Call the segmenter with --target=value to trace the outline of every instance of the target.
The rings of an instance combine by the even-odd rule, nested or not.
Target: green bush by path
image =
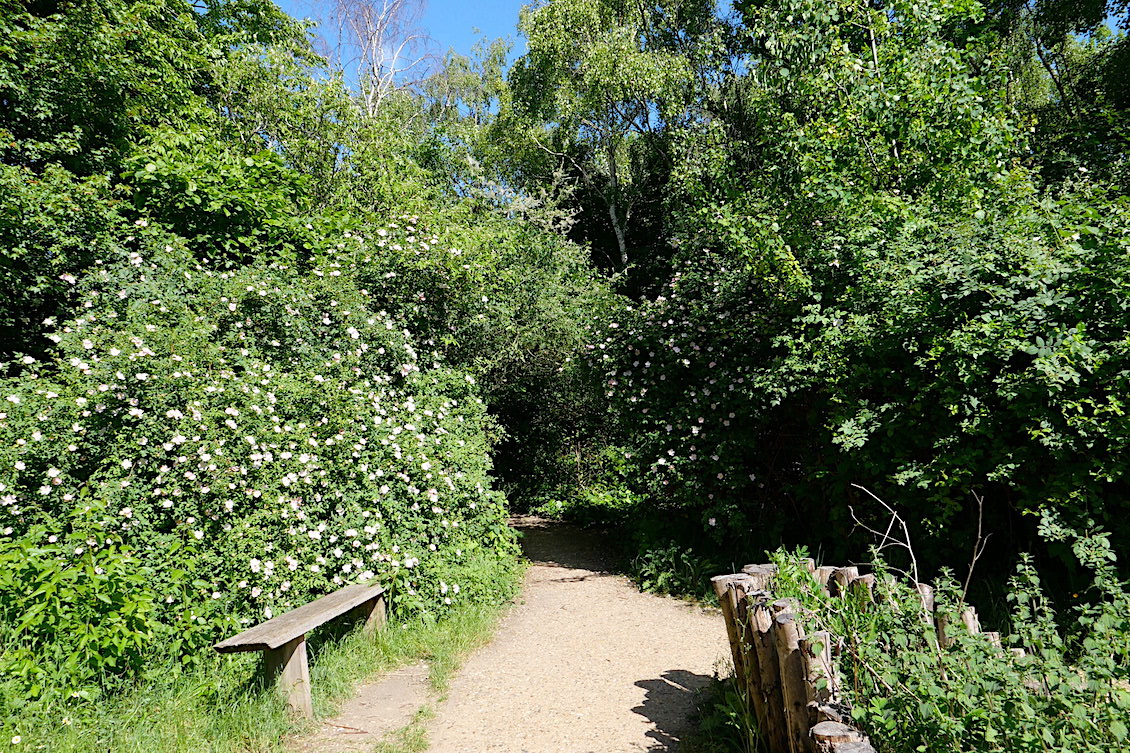
[[[606,294],[579,249],[538,221],[530,203],[517,213],[486,198],[460,194],[426,165],[444,164],[443,143],[431,138],[419,94],[398,90],[380,117],[364,113],[336,71],[312,52],[310,32],[269,2],[147,3],[116,0],[54,7],[0,3],[0,93],[7,105],[0,116],[0,276],[6,289],[25,291],[0,305],[0,576],[0,670],[8,680],[5,702],[103,698],[127,690],[153,667],[206,663],[212,641],[353,582],[380,582],[389,588],[396,613],[434,621],[459,605],[495,599],[492,586],[466,576],[468,561],[512,561],[517,551],[492,474],[492,452],[507,429],[499,397],[518,384],[551,379],[578,340],[588,303]]]
[[[969,635],[961,625],[962,589],[949,575],[934,582],[937,614],[948,619],[953,646],[939,647],[933,621],[923,619],[921,597],[905,579],[880,570],[873,603],[823,595],[802,564],[782,551],[774,557],[783,574],[776,594],[798,597],[806,610],[807,629],[825,629],[845,641],[838,661],[843,674],[843,691],[854,718],[881,751],[920,751],[1091,751],[1101,753],[1123,749],[1130,734],[1130,593],[1116,572],[1108,534],[1095,532],[1080,536],[1051,517],[1042,519],[1041,534],[1069,545],[1078,564],[1088,570],[1093,582],[1069,610],[1053,604],[1042,588],[1040,573],[1028,557],[1022,557],[1009,586],[1010,623],[1001,626],[1004,648],[981,635]],[[1024,648],[1025,655],[1017,657],[1008,648]]]
[[[488,421],[469,374],[440,365],[437,353],[417,353],[411,338],[388,314],[374,309],[353,281],[357,262],[340,250],[319,258],[305,274],[280,260],[217,272],[167,244],[151,260],[135,250],[78,280],[84,315],[58,329],[56,362],[28,361],[3,389],[3,531],[33,567],[75,574],[70,583],[27,589],[29,580],[14,576],[5,595],[6,623],[17,625],[30,643],[20,668],[33,689],[69,676],[77,687],[137,668],[140,648],[150,642],[188,660],[222,632],[272,616],[349,582],[375,580],[392,589],[394,609],[439,612],[467,595],[443,574],[483,547],[504,556],[512,545],[499,496],[489,491]],[[74,630],[105,597],[98,580],[77,575],[106,571],[106,590],[133,605],[121,618],[137,624],[114,633],[106,621],[79,665],[52,660],[49,644],[66,654]],[[351,235],[348,243],[361,247],[369,240]],[[163,240],[157,232],[144,239],[155,246]]]
[[[258,654],[220,655],[209,653],[190,671],[168,663],[151,666],[137,685],[92,704],[56,697],[28,702],[19,683],[0,682],[5,722],[0,730],[6,745],[17,736],[21,741],[13,750],[49,750],[64,753],[88,753],[110,750],[126,753],[236,753],[244,751],[284,751],[288,736],[303,732],[305,724],[288,713],[272,688],[263,688],[258,671]],[[428,661],[432,688],[441,693],[454,669],[475,648],[488,639],[507,600],[515,593],[521,571],[514,563],[478,555],[463,564],[462,581],[491,594],[475,603],[461,603],[437,621],[420,616],[406,621],[395,619],[373,638],[355,630],[339,638],[325,631],[311,638],[311,675],[316,716],[330,717],[339,703],[351,695],[357,683],[396,667],[419,660]]]

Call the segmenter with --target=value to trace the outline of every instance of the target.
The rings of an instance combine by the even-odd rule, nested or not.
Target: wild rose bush
[[[757,425],[749,419],[756,407],[750,396],[756,361],[745,356],[761,340],[751,310],[756,304],[741,295],[740,276],[716,259],[706,259],[675,274],[654,299],[624,306],[593,326],[585,362],[602,378],[605,395],[623,427],[621,454],[635,470],[622,474],[650,504],[689,516],[708,535],[720,534],[725,528],[740,529],[758,510],[750,502],[762,486],[749,453]]]
[[[81,315],[57,326],[49,336],[56,344],[47,363],[25,355],[9,366],[0,394],[0,550],[31,541],[36,556],[56,560],[60,568],[99,567],[98,553],[119,552],[146,568],[145,582],[129,584],[139,600],[154,603],[155,631],[165,630],[168,650],[187,656],[226,631],[276,615],[350,582],[378,582],[391,587],[396,606],[439,614],[466,592],[451,574],[479,550],[506,551],[511,545],[500,495],[489,488],[489,436],[493,427],[471,376],[444,365],[430,342],[420,342],[356,284],[358,261],[390,231],[364,238],[348,232],[300,264],[285,253],[230,270],[196,259],[182,241],[140,221],[131,248],[97,262],[88,273],[73,279]],[[8,581],[9,624],[37,620],[39,597]],[[96,676],[79,672],[78,685]]]

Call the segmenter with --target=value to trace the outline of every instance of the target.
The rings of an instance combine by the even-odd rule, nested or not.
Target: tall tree
[[[694,69],[682,51],[660,45],[654,25],[678,2],[650,5],[619,0],[559,0],[523,11],[519,27],[528,39],[528,51],[515,65],[510,75],[515,112],[538,124],[549,124],[545,135],[535,138],[538,148],[570,168],[603,205],[615,240],[617,265],[624,270],[631,261],[629,230],[639,196],[644,153],[660,135],[667,120],[684,109]]]
[[[360,103],[370,117],[376,116],[393,92],[409,89],[419,85],[428,77],[428,65],[435,57],[431,49],[431,39],[419,25],[424,6],[423,0],[334,0],[334,18],[339,36],[338,54],[343,68],[353,70]]]

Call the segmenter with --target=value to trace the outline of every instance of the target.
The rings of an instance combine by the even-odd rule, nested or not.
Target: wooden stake
[[[745,665],[741,643],[741,633],[735,607],[735,601],[731,598],[730,584],[749,577],[739,574],[714,576],[711,580],[712,586],[717,596],[724,618],[734,666],[735,676],[739,683],[746,683],[748,676]]]
[[[849,593],[853,594],[864,604],[868,604],[874,600],[874,588],[876,580],[874,574],[870,574],[853,578],[848,584],[847,589]]]
[[[788,734],[780,676],[780,665],[775,643],[775,625],[770,607],[765,603],[757,603],[750,606],[750,616],[753,629],[754,647],[759,661],[761,695],[764,700],[767,722],[762,732],[770,753],[789,753]]]
[[[755,611],[764,604],[770,594],[764,591],[754,591],[748,594],[744,592],[740,584],[733,587],[738,596],[737,605],[737,614],[743,653],[743,662],[747,670],[747,677],[743,686],[752,705],[757,719],[758,729],[763,735],[769,724],[769,717],[765,698],[762,690],[764,683],[760,656],[756,649],[757,633],[755,622]]]
[[[966,606],[961,613],[961,620],[966,629],[971,635],[975,635],[981,632],[979,620],[975,609],[971,606]]]
[[[943,649],[947,649],[953,644],[953,640],[949,633],[949,629],[950,615],[945,613],[938,613],[935,615],[936,631],[939,644]]]
[[[865,737],[859,731],[845,724],[833,722],[822,722],[812,727],[810,731],[810,737],[816,744],[818,750],[830,750],[832,745],[839,743],[861,742]]]
[[[829,589],[832,596],[841,596],[845,594],[849,582],[853,579],[859,577],[858,567],[850,566],[837,569],[833,571],[829,584]]]
[[[836,743],[831,746],[832,753],[876,753],[875,749],[866,741],[854,741],[852,742]]]
[[[803,659],[800,649],[800,641],[805,637],[796,615],[790,612],[781,612],[774,617],[774,637],[780,669],[782,694],[789,741],[789,750],[793,753],[807,753],[809,746],[808,732],[811,727],[808,716],[808,696]]]
[[[825,593],[828,593],[829,581],[836,568],[832,566],[821,566],[816,569],[814,576],[819,585],[821,586]]]
[[[759,590],[768,591],[772,590],[773,582],[776,578],[777,568],[775,565],[768,564],[764,565],[746,565],[742,570],[743,573],[749,575],[753,580],[753,590]]]
[[[829,631],[816,631],[800,641],[800,645],[804,666],[805,680],[810,689],[810,696],[817,706],[839,701],[839,680],[832,660],[832,637]]]
[[[798,610],[800,606],[799,600],[792,597],[779,599],[771,603],[770,607],[774,614],[788,611],[791,612]]]
[[[919,596],[924,612],[927,616],[928,623],[932,623],[935,606],[935,596],[933,587],[928,584],[922,583],[916,583],[915,588]]]

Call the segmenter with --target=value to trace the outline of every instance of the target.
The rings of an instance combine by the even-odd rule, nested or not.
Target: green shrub
[[[119,576],[128,562],[145,561],[144,576],[123,582],[138,589],[132,598],[149,607],[137,618],[179,628],[162,648],[187,659],[221,633],[289,609],[348,582],[375,580],[391,586],[394,608],[441,613],[462,597],[459,581],[446,573],[481,549],[501,557],[514,550],[500,497],[488,487],[490,419],[469,375],[443,365],[437,352],[418,352],[410,333],[385,312],[374,309],[354,282],[354,250],[368,241],[351,233],[302,273],[284,255],[229,271],[199,263],[177,240],[138,221],[136,249],[100,262],[76,283],[83,314],[56,327],[52,359],[42,364],[29,356],[9,366],[0,421],[0,541],[38,548],[92,531],[91,543],[33,561],[74,574],[87,560]],[[109,630],[100,640],[122,642],[108,666],[132,651],[122,634]],[[45,633],[32,635],[24,644],[44,648]],[[62,632],[56,651],[70,645]]]
[[[48,691],[60,693],[64,699],[74,693],[88,698],[117,679],[127,679],[137,674],[153,645],[166,637],[164,626],[159,622],[150,583],[155,571],[107,536],[102,525],[90,521],[98,516],[92,508],[75,514],[69,534],[49,534],[41,528],[28,531],[22,538],[0,538],[0,625],[6,639],[0,653],[0,673],[23,684],[29,701]]]
[[[1076,535],[1050,517],[1044,517],[1043,532],[1049,537],[1070,540],[1079,562],[1093,572],[1092,587],[1071,610],[1057,610],[1042,591],[1038,572],[1029,559],[1022,559],[1010,584],[1011,624],[1002,647],[965,631],[960,622],[961,588],[952,578],[944,577],[935,582],[936,616],[949,622],[953,646],[940,647],[933,623],[923,619],[921,598],[910,585],[880,568],[874,602],[823,596],[803,567],[790,557],[777,555],[784,581],[777,593],[801,597],[803,606],[812,610],[808,624],[814,629],[827,629],[844,640],[840,661],[845,681],[843,687],[855,718],[882,751],[1115,751],[1126,746],[1130,713],[1130,589],[1117,576],[1106,534]],[[1024,656],[1015,656],[1008,648],[1024,648]]]

